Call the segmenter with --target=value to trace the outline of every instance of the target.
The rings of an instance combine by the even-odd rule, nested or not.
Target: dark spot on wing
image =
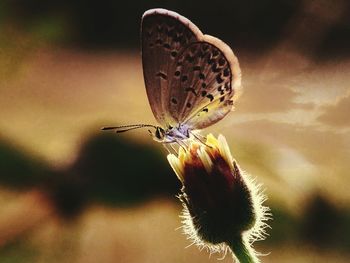
[[[202,73],[200,73],[199,76],[200,79],[205,79],[205,75]]]
[[[230,75],[230,70],[227,66],[227,69],[226,67],[223,73],[224,76],[227,77]]]
[[[183,77],[182,75],[181,81],[183,82],[187,81],[188,78],[185,74]]]
[[[219,62],[219,65],[222,66],[225,64],[225,59],[222,57],[221,57],[218,62]]]
[[[192,92],[196,97],[197,95],[197,94],[195,90],[193,89],[195,88],[189,87],[184,90],[187,92]]]
[[[219,84],[223,82],[224,81],[221,77],[221,74],[218,74],[216,77],[217,84],[218,82]]]
[[[157,39],[155,43],[158,45],[160,45],[164,42],[160,39]]]
[[[177,100],[174,98],[172,98],[171,101],[173,104],[177,104]]]
[[[177,53],[177,51],[172,51],[171,54],[172,57],[176,57]]]
[[[205,112],[208,112],[208,108],[205,108],[201,111]]]
[[[179,75],[180,77],[180,71],[175,71],[174,75],[178,77]]]
[[[207,61],[210,66],[212,64],[216,61],[214,59],[210,58],[209,57],[208,61]]]
[[[220,69],[218,68],[216,63],[213,63],[211,68],[213,72],[216,72],[214,73],[220,72]]]
[[[203,82],[202,84],[202,88],[206,88],[207,87],[206,83]]]
[[[192,106],[191,103],[188,102],[186,105],[187,108],[190,108]]]
[[[202,97],[205,97],[207,95],[207,91],[202,91],[201,93]]]
[[[209,100],[210,98],[210,101],[213,101],[214,98],[213,95],[209,94],[206,96]]]
[[[201,67],[199,66],[194,66],[193,69],[193,71],[200,71],[201,69]]]
[[[170,49],[170,45],[167,43],[165,43],[164,45],[163,43],[163,47],[167,49]]]
[[[223,102],[225,98],[225,96],[223,96],[220,98],[220,102]]]
[[[214,49],[212,55],[213,53],[213,57],[215,57],[219,55],[219,51],[216,49]]]

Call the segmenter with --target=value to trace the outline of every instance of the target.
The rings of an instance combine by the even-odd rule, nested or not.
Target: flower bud
[[[220,134],[217,140],[213,135],[209,134],[206,143],[191,142],[187,149],[180,148],[178,156],[168,154],[168,161],[182,183],[182,192],[179,197],[184,207],[183,216],[184,230],[196,244],[202,247],[208,247],[212,252],[225,251],[229,247],[241,263],[246,262],[259,262],[251,245],[254,241],[264,238],[268,209],[262,205],[265,199],[255,184],[247,174],[243,173],[236,162],[232,157],[225,137]]]

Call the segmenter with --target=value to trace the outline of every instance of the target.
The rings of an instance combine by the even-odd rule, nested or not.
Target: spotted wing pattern
[[[186,20],[180,21],[175,13],[162,9],[154,9],[146,12],[143,17],[141,34],[142,44],[142,57],[144,77],[146,89],[150,105],[154,115],[160,124],[165,125],[176,122],[169,113],[167,106],[166,95],[169,91],[169,80],[172,76],[168,72],[173,72],[176,67],[176,57],[191,43],[197,41],[196,34],[186,24]]]
[[[232,99],[234,92],[232,85],[232,77],[231,68],[229,62],[219,48],[207,42],[197,42],[189,45],[178,57],[175,72],[169,72],[174,75],[169,81],[169,96],[164,99],[169,102],[167,106],[172,117],[179,123],[186,123],[195,129],[200,129],[208,126],[216,122],[222,118],[231,110],[233,103]]]
[[[164,126],[180,124],[186,124],[192,129],[200,129],[211,125],[223,118],[232,108],[234,96],[240,88],[240,70],[237,59],[230,48],[220,40],[208,35],[203,35],[197,27],[187,19],[173,12],[162,9],[148,10],[143,17],[142,32],[143,69],[147,93],[152,110],[157,120]]]

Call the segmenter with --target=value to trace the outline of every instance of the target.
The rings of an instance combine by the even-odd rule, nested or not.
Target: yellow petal
[[[197,153],[207,173],[210,174],[212,169],[213,164],[211,159],[209,155],[207,153],[204,148],[204,145],[197,150]]]
[[[186,151],[182,148],[184,147],[179,147],[178,158],[179,159],[181,163],[183,163],[186,157]]]
[[[176,174],[179,180],[182,182],[184,181],[184,168],[182,164],[178,158],[173,154],[169,154],[168,153],[167,158],[172,168]]]
[[[214,148],[217,148],[218,147],[218,143],[217,139],[213,136],[214,135],[210,133],[210,134],[207,135],[207,139],[206,143],[209,147],[210,146]]]
[[[224,136],[220,134],[218,137],[218,142],[219,148],[218,146],[221,155],[226,161],[229,165],[232,170],[233,168],[233,158],[230,151],[228,144],[225,137]]]

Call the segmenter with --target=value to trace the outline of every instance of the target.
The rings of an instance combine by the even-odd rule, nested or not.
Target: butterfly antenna
[[[137,124],[133,125],[129,125],[115,126],[102,127],[101,130],[113,130],[117,133],[120,133],[125,132],[136,129],[147,127],[151,127],[156,129],[158,128],[154,125],[144,124]]]
[[[125,129],[115,130],[116,133],[121,133],[136,129],[142,128],[144,127],[140,126],[138,127],[127,128]]]

